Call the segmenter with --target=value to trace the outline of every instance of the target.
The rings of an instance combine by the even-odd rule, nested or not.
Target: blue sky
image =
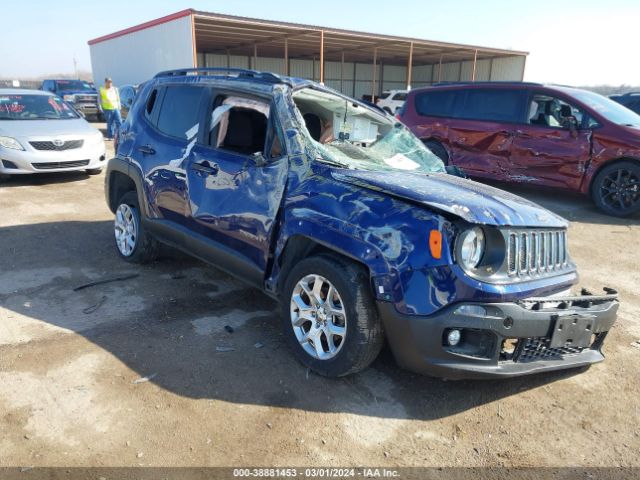
[[[382,1],[348,2],[341,0],[292,1],[262,0],[211,1],[197,0],[186,1],[114,0],[109,2],[65,1],[24,0],[6,2],[3,9],[5,21],[0,29],[0,77],[25,77],[51,73],[73,72],[75,56],[80,70],[91,70],[87,40],[190,7],[206,11],[438,40],[530,51],[525,74],[525,80],[587,85],[604,84],[640,84],[640,65],[636,53],[638,27],[640,23],[640,0],[544,0],[523,2],[515,0]]]

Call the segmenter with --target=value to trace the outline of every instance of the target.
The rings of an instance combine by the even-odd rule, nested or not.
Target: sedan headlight
[[[10,137],[2,136],[0,136],[0,146],[5,148],[19,150],[24,150],[23,146],[14,138]]]
[[[485,236],[482,229],[478,227],[473,227],[473,228],[463,231],[458,238],[458,246],[457,250],[459,264],[466,270],[470,270],[476,268],[482,259],[485,249]]]

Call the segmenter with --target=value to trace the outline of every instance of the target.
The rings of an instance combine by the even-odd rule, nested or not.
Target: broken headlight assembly
[[[485,226],[481,227],[477,226],[464,225],[459,227],[459,232],[456,239],[454,249],[454,259],[466,273],[473,277],[487,280],[499,271],[506,257],[506,244],[504,238],[499,229]]]

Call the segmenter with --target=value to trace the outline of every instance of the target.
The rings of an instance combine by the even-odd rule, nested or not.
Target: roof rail
[[[181,76],[185,76],[190,74],[194,75],[221,74],[227,73],[224,76],[243,78],[249,78],[270,83],[287,83],[283,78],[276,74],[269,72],[265,72],[254,70],[237,68],[211,67],[204,68],[189,68],[170,70],[160,72],[153,77],[155,78]]]
[[[533,86],[544,86],[543,84],[534,82],[512,81],[443,81],[432,84],[432,86],[458,85],[490,85],[513,84]]]

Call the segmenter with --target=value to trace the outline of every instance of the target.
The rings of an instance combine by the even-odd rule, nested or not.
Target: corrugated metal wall
[[[191,28],[191,16],[186,16],[175,20],[94,44],[90,45],[90,49],[93,77],[96,85],[101,85],[106,76],[112,77],[115,85],[136,84],[146,81],[162,70],[178,68],[193,67],[193,52]]]
[[[373,73],[372,64],[345,62],[343,66],[341,62],[327,61],[325,65],[325,85],[357,98],[371,94]],[[412,88],[427,86],[440,81],[471,81],[473,74],[473,60],[462,62],[444,62],[440,70],[439,64],[414,66],[412,72]],[[524,57],[515,56],[500,58],[479,60],[476,64],[476,81],[521,81],[523,74]],[[407,66],[387,65],[382,62],[376,66],[376,91],[378,95],[384,90],[401,90],[406,88]],[[289,59],[289,75],[319,81],[320,69],[318,60]],[[285,73],[284,58],[275,58],[257,57],[257,69],[281,74]],[[198,65],[210,67],[227,67],[227,55],[208,54],[198,54]],[[253,57],[230,55],[229,62],[231,67],[246,68],[254,68]]]

